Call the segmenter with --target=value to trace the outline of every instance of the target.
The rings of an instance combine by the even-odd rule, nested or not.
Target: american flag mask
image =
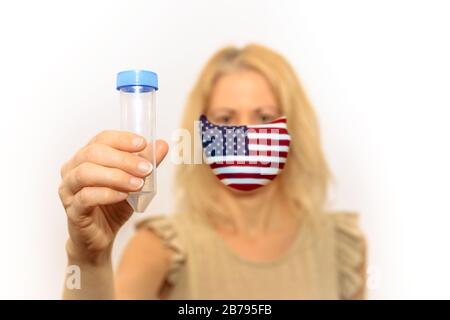
[[[200,115],[200,127],[203,148],[206,162],[212,169],[214,173],[225,185],[239,190],[248,191],[256,189],[267,184],[275,178],[285,166],[290,144],[290,136],[287,129],[287,121],[284,116],[268,123],[255,125],[217,125],[208,121],[205,115]]]

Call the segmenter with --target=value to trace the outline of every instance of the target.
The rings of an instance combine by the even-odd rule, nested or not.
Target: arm
[[[77,266],[79,269],[74,272],[79,272],[79,274],[66,274],[65,283],[63,291],[63,299],[113,299],[114,295],[113,276],[111,258],[110,254],[105,255],[94,260],[77,259],[75,254],[72,253],[70,241],[68,241],[67,244],[68,266]],[[74,281],[79,281],[80,285],[74,288],[70,288],[71,277],[75,276],[79,277]]]
[[[152,144],[146,142],[144,138],[129,132],[117,131],[104,131],[97,135],[84,147],[79,150],[68,162],[64,163],[61,169],[62,180],[58,191],[67,216],[69,238],[66,244],[69,267],[73,267],[73,273],[66,272],[66,278],[63,294],[63,299],[115,299],[114,280],[111,259],[112,246],[117,233],[134,212],[126,200],[129,192],[140,190],[144,182],[144,178],[152,173],[153,168],[147,159],[155,153],[158,165],[168,152],[167,142],[157,141],[155,151]]]
[[[69,289],[67,285],[64,287],[63,298],[66,299],[157,299],[167,273],[169,268],[170,258],[170,250],[165,247],[160,239],[152,232],[146,229],[142,229],[137,232],[129,242],[126,247],[119,265],[115,279],[114,277],[110,254],[98,259],[94,261],[81,261],[69,254],[68,259],[69,265],[77,265],[80,269],[80,276],[81,284],[79,289]],[[67,275],[66,282],[70,281]]]
[[[160,238],[149,229],[140,229],[134,236],[128,244],[123,254],[117,270],[115,282],[116,294],[116,299],[155,299],[159,298],[159,294],[170,266],[171,251],[165,246]]]

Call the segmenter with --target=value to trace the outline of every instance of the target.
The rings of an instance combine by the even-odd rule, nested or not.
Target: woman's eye
[[[223,116],[225,117],[220,117],[218,118],[218,122],[221,124],[229,124],[231,120],[231,117]]]
[[[274,117],[271,115],[260,115],[260,121],[263,123],[269,122],[274,120]]]

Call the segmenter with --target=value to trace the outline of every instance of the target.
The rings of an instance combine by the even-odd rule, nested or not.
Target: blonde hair
[[[269,83],[288,122],[288,129],[291,136],[291,145],[286,165],[283,171],[277,179],[282,179],[280,192],[283,192],[289,204],[293,206],[296,212],[309,215],[314,215],[321,212],[325,199],[330,174],[321,148],[319,130],[315,113],[293,69],[283,56],[266,47],[255,44],[250,44],[240,49],[233,46],[224,47],[213,55],[202,70],[195,85],[188,97],[181,124],[182,128],[188,130],[193,138],[195,133],[193,129],[193,124],[206,109],[210,94],[217,79],[224,74],[244,68],[256,71],[263,75]],[[177,166],[175,178],[175,187],[177,198],[177,211],[188,211],[203,216],[213,213],[221,214],[215,194],[219,181],[206,164],[181,164]]]

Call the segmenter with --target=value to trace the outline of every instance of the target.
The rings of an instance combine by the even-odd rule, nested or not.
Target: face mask
[[[204,114],[200,118],[200,128],[203,148],[207,164],[211,167],[215,175],[228,187],[244,191],[250,191],[266,185],[276,177],[284,167],[289,150],[290,138],[287,128],[286,118],[282,117],[268,123],[257,125],[244,125],[240,126],[228,125],[218,125],[210,123]]]

